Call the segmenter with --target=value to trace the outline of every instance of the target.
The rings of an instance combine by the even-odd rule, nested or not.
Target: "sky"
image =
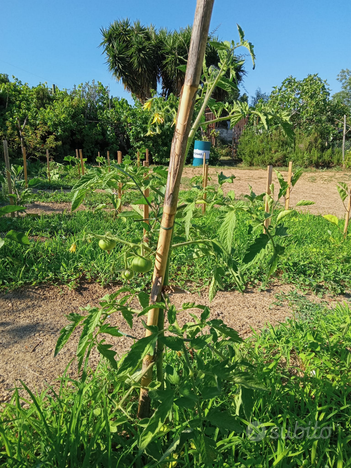
[[[193,23],[196,0],[94,0],[1,0],[0,56],[0,72],[16,77],[31,86],[46,82],[51,87],[53,83],[60,88],[72,89],[76,85],[94,80],[110,87],[111,95],[125,98],[132,102],[130,94],[124,90],[122,82],[118,83],[108,70],[105,58],[99,45],[102,39],[101,28],[108,28],[113,21],[128,18],[133,22],[138,19],[144,25],[152,24],[157,28],[177,30]],[[238,41],[237,24],[244,30],[246,39],[253,43],[256,56],[256,69],[252,69],[251,59],[247,56],[245,68],[247,73],[241,90],[252,97],[258,88],[268,94],[286,78],[291,75],[300,80],[311,74],[317,74],[328,83],[332,94],[341,90],[341,85],[336,78],[341,69],[351,68],[351,37],[350,30],[351,0],[297,0],[293,2],[285,0],[253,0],[247,1],[215,0],[210,27],[221,40]],[[245,49],[238,49],[238,53],[245,53]]]

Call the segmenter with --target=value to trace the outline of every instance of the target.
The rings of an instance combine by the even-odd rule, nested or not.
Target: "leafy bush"
[[[244,131],[240,138],[237,152],[238,156],[246,166],[266,166],[270,164],[274,166],[286,167],[290,161],[301,167],[308,167],[325,168],[339,166],[342,162],[341,149],[332,145],[326,146],[317,133],[306,135],[300,131],[296,132],[294,145],[278,130],[266,131],[262,129],[258,131],[253,127],[247,127]]]

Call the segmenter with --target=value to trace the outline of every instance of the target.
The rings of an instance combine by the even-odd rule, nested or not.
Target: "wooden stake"
[[[272,175],[273,167],[274,166],[270,165],[268,166],[267,167],[267,176],[266,191],[265,208],[265,212],[268,213],[269,213],[268,195],[272,194],[271,193],[271,189],[270,188],[272,181]],[[268,219],[265,219],[264,224],[265,230],[268,230],[268,228],[270,224],[270,218],[266,218]]]
[[[82,149],[79,149],[80,160],[81,164],[81,168],[82,176],[86,175],[85,174],[84,165],[83,156]]]
[[[347,235],[349,221],[350,217],[351,205],[351,190],[349,189],[348,203],[347,210],[345,216],[344,233],[343,231],[344,237],[345,239]]]
[[[109,151],[107,151],[107,155],[108,165],[108,172],[110,172],[110,158]]]
[[[143,218],[145,223],[149,224],[149,205],[145,204],[144,206],[143,204]],[[149,240],[147,236],[149,234],[145,228],[143,231],[143,241],[147,243],[148,243]],[[149,197],[150,193],[150,191],[148,188],[144,190],[144,195],[146,198]],[[144,161],[143,164],[144,167],[149,167],[149,163],[146,161]]]
[[[11,173],[11,169],[9,159],[8,149],[7,140],[3,140],[3,145],[5,162],[6,170],[6,174],[8,189],[8,194],[12,196],[12,190]],[[11,205],[15,205],[13,197],[10,196],[9,199]],[[11,216],[11,217],[15,217],[15,213],[13,212],[12,211]]]
[[[150,150],[146,149],[146,161],[148,164],[149,166],[149,151]]]
[[[80,169],[79,162],[80,161],[78,149],[76,149],[76,157],[78,161],[77,168],[78,166],[78,172],[79,178],[81,173]]]
[[[49,152],[47,148],[46,152],[47,166],[47,175],[49,182],[51,182],[50,169]]]
[[[285,198],[285,210],[287,210],[289,209],[290,199],[291,183],[292,173],[292,163],[290,160],[288,170],[288,181],[287,179],[288,186]]]
[[[27,167],[26,149],[23,145],[23,160],[24,174],[25,184],[25,188],[28,188],[28,184]]]
[[[122,197],[122,183],[120,182],[118,186],[118,197],[121,201]],[[122,163],[122,153],[123,152],[119,151],[117,153],[117,161],[120,166]],[[122,203],[119,210],[119,212],[122,212]]]
[[[137,155],[137,167],[140,167],[140,154],[138,150]]]
[[[208,35],[211,16],[214,0],[197,0],[195,15],[184,83],[181,93],[174,135],[172,141],[169,168],[160,230],[156,254],[151,293],[151,304],[161,299],[162,286],[165,277],[173,230],[175,216],[177,211],[177,207],[180,183],[186,154],[186,147],[191,125],[196,95],[198,90]],[[152,369],[150,365],[153,360],[152,356],[146,355],[144,359],[142,368],[145,373],[141,381],[142,388],[140,394],[138,413],[139,418],[149,417],[150,411],[150,400],[147,388],[152,379]],[[158,326],[162,321],[163,311],[153,307],[148,314],[147,324]],[[146,329],[146,335],[151,335],[150,331]],[[146,371],[150,366],[150,371]]]
[[[98,167],[101,167],[100,161],[98,161]],[[98,152],[98,158],[100,158],[100,152]]]
[[[343,169],[345,169],[345,148],[346,130],[346,115],[344,115],[344,119],[343,134],[342,151]]]
[[[208,177],[208,166],[206,163],[206,153],[203,153],[203,189],[206,189],[207,185]],[[205,214],[206,210],[206,204],[203,204],[202,207],[202,213]],[[205,191],[203,197],[206,202],[207,196],[206,192]]]

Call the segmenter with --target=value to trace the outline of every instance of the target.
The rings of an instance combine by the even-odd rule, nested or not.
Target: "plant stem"
[[[222,75],[224,69],[224,65],[223,64],[221,68],[218,73],[218,74],[213,83],[211,87],[206,93],[204,100],[204,101],[193,125],[192,126],[190,131],[186,149],[186,154],[188,153],[189,149],[194,138],[197,130],[200,125],[201,121],[201,118],[207,107],[212,94],[216,87]],[[218,120],[213,120],[212,123],[217,121]]]

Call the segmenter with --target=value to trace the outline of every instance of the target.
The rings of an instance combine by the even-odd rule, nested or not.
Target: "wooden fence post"
[[[147,168],[148,166],[149,168],[149,151],[150,150],[146,149],[146,161],[148,164]]]
[[[6,170],[6,174],[8,189],[8,194],[12,195],[12,190],[11,173],[11,169],[9,159],[8,149],[7,140],[3,140],[3,145],[5,162]],[[11,196],[10,195],[9,199],[11,205],[15,205],[14,200],[12,196]],[[11,212],[11,217],[15,216],[15,212]]]
[[[291,183],[292,173],[292,161],[289,162],[288,173],[288,182],[287,180],[288,186],[285,198],[285,210],[287,210],[289,209],[290,199]]]
[[[28,188],[28,184],[27,167],[26,149],[23,145],[23,160],[24,174],[25,184],[25,188]]]
[[[137,155],[137,167],[140,167],[140,154],[138,150]]]
[[[86,175],[85,174],[84,165],[82,150],[83,149],[79,149],[80,160],[81,164],[81,168],[82,176]]]
[[[51,182],[50,169],[49,152],[48,148],[46,151],[47,167],[47,175],[49,182]]]
[[[347,235],[349,221],[350,217],[351,205],[351,190],[349,189],[348,203],[347,210],[345,216],[344,233],[343,231],[344,237],[345,239]]]
[[[101,167],[100,161],[98,161],[98,167]],[[100,152],[98,152],[98,158],[100,158]]]
[[[268,213],[269,213],[268,195],[272,194],[271,193],[270,184],[271,186],[272,180],[272,175],[273,167],[274,166],[270,165],[268,166],[267,167],[267,179],[266,188],[265,207],[265,212]],[[265,230],[268,230],[268,228],[270,224],[270,218],[266,218],[268,219],[265,219],[264,224]]]

